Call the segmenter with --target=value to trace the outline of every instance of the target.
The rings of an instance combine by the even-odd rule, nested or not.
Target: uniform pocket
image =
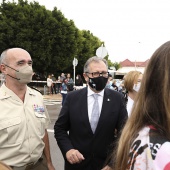
[[[20,117],[14,117],[16,118],[11,118],[6,120],[2,120],[0,123],[0,143],[4,143],[5,142],[9,144],[14,144],[18,142],[19,138],[18,139],[19,131],[20,127],[21,119]]]
[[[40,136],[44,136],[45,132],[46,122],[46,117],[45,112],[40,112],[42,113],[38,112],[34,111],[36,112],[34,112],[38,122],[37,125],[38,132]]]

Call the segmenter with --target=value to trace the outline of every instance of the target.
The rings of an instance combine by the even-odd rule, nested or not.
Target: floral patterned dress
[[[129,157],[130,156],[127,169],[130,170],[170,170],[170,141],[169,141],[164,137],[156,133],[156,129],[155,129],[152,127],[144,127],[139,133],[137,137],[133,143],[131,147],[130,153]]]

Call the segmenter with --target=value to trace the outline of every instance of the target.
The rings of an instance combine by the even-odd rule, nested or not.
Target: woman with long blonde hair
[[[113,154],[114,170],[135,170],[139,169],[144,170],[170,170],[170,40],[157,49],[152,56],[148,64],[143,77],[140,89],[138,93],[132,110],[131,115],[126,124],[122,132],[118,145],[117,152]]]
[[[137,71],[132,71],[128,72],[125,76],[124,81],[124,86],[127,92],[128,98],[127,103],[127,107],[128,117],[130,117],[131,112],[134,102],[135,99],[138,92],[140,88],[141,82],[143,75],[141,72]]]

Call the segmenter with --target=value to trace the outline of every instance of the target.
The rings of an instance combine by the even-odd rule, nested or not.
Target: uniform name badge
[[[35,105],[34,103],[33,108],[36,116],[40,118],[46,118],[45,111],[44,107],[43,106]]]

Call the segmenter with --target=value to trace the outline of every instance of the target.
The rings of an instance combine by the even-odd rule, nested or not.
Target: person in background
[[[62,84],[61,83],[61,88],[62,102],[62,107],[64,103],[66,98],[68,89],[67,88],[67,82],[66,78],[64,78]]]
[[[53,82],[50,74],[49,76],[48,74],[47,83],[49,94],[53,94],[53,91],[52,86]]]
[[[75,84],[77,86],[83,86],[83,82],[82,78],[80,74],[79,73],[76,77]]]
[[[58,78],[56,82],[56,89],[57,93],[60,93],[61,91],[61,83],[62,83],[59,75]],[[63,80],[63,79],[62,78],[62,80]]]
[[[123,96],[119,92],[106,88],[105,87],[107,83],[108,79],[108,68],[107,61],[104,59],[95,56],[88,59],[84,66],[84,78],[88,83],[88,87],[68,93],[63,106],[54,127],[55,137],[59,147],[63,155],[65,162],[65,170],[110,170],[109,163],[111,162],[106,162],[107,157],[113,149],[112,143],[116,140],[114,132],[117,130],[118,135],[124,125],[127,118],[127,112],[126,110]]]
[[[67,88],[68,92],[73,91],[74,87],[73,89],[74,84],[73,79],[71,77],[70,73],[68,73],[66,79],[67,84]]]
[[[82,87],[83,89],[83,82],[82,78],[80,74],[79,74],[76,76],[74,89],[77,90],[81,89]]]
[[[118,92],[122,93],[124,88],[124,80],[123,79],[119,79],[118,82]]]
[[[113,168],[115,170],[135,170],[139,169],[144,170],[170,170],[170,75],[170,40],[159,47],[153,54],[149,61],[144,73],[142,81],[141,86],[134,102],[134,106],[132,110],[131,115],[126,124],[123,130],[122,134],[118,143],[118,148],[116,153],[113,153],[113,158],[115,165]]]
[[[112,80],[113,79],[111,74],[109,74],[108,77],[108,81],[106,85],[106,88],[112,89],[113,91]]]
[[[124,86],[127,92],[128,98],[127,102],[127,106],[128,116],[130,116],[134,101],[138,92],[140,88],[141,83],[143,75],[141,72],[137,71],[129,71],[131,72],[127,73],[124,81]]]
[[[64,78],[66,78],[65,74],[63,73],[61,73],[60,80],[61,84],[62,83]]]
[[[117,87],[116,82],[115,78],[112,82],[112,86],[114,90],[118,91],[118,85]]]
[[[33,63],[30,54],[26,50],[19,48],[13,48],[5,50],[1,55],[0,62],[0,67],[1,71],[5,76],[5,81],[0,88],[0,111],[1,109],[0,118],[0,160],[9,166],[14,170],[23,170],[27,169],[36,170],[54,170],[54,168],[51,160],[49,144],[48,134],[46,129],[50,121],[48,113],[44,104],[43,103],[43,96],[37,91],[28,87],[27,85],[32,79],[33,72],[32,65]]]
[[[125,102],[127,106],[127,102],[128,98],[126,88],[125,90],[124,82],[126,75],[124,75],[122,80],[120,80],[120,83],[118,87],[118,91],[122,94],[123,94],[125,101]]]
[[[58,93],[56,91],[56,78],[52,73],[51,78],[53,82],[51,86],[52,89],[52,93],[56,93],[54,94]]]

